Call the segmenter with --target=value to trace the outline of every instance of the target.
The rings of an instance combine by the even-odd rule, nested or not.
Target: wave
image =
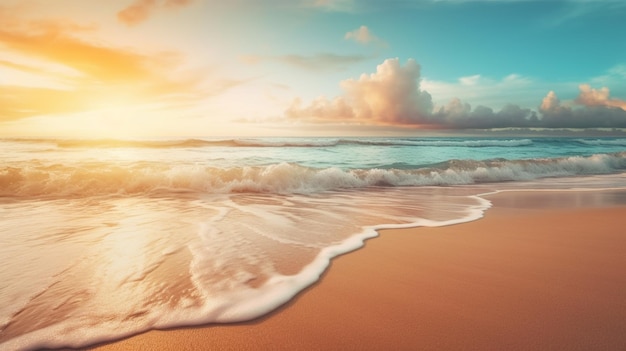
[[[578,139],[577,142],[581,144],[595,146],[626,146],[626,139],[598,139],[592,140],[582,139]]]
[[[409,146],[460,147],[515,147],[532,145],[533,141],[529,139],[513,139],[507,140],[497,139],[471,140],[453,140],[445,139],[441,140],[433,139],[427,140],[400,139],[396,140],[387,140],[383,141],[371,140],[342,140],[341,143],[349,143],[362,145],[399,146]]]
[[[307,194],[333,190],[363,188],[378,186],[414,186],[457,185],[492,182],[528,180],[540,178],[615,173],[626,169],[626,152],[619,153],[557,158],[517,160],[496,159],[479,161],[475,160],[452,160],[426,167],[408,169],[387,168],[359,169],[313,168],[290,163],[282,163],[265,166],[221,168],[192,165],[176,165],[142,162],[125,165],[102,163],[94,163],[75,165],[56,165],[24,164],[17,166],[0,168],[0,196],[78,196],[154,194],[187,192],[220,194],[235,193],[274,193],[281,194],[300,193]]]
[[[394,138],[386,139],[373,138],[369,139],[346,138],[342,139],[318,138],[299,138],[279,139],[265,138],[263,139],[191,139],[169,140],[133,140],[111,139],[14,139],[8,140],[14,142],[39,143],[52,144],[59,148],[192,148],[215,147],[333,147],[343,145],[374,146],[419,146],[442,147],[515,147],[532,145],[533,141],[529,139],[462,139],[458,140],[444,139],[399,139]]]

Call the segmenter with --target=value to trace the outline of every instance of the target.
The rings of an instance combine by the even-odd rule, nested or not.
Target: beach
[[[0,339],[0,351],[79,350],[626,350],[626,54],[621,43],[626,29],[626,0],[422,0],[400,1],[344,0],[113,0],[109,1],[45,0],[0,0]]]
[[[619,293],[619,278],[603,279],[623,262],[610,262],[611,255],[589,262],[587,248],[599,245],[602,253],[623,247],[617,238],[592,243],[572,241],[561,229],[576,219],[573,229],[616,235],[621,216],[597,219],[626,205],[624,182],[626,174],[626,138],[383,137],[309,138],[194,139],[184,138],[144,140],[0,139],[8,163],[0,172],[0,199],[5,220],[0,221],[0,281],[0,348],[10,350],[82,348],[105,344],[126,349],[180,349],[183,341],[189,349],[247,349],[250,342],[262,349],[293,349],[380,348],[385,344],[398,349],[437,348],[448,343],[472,345],[473,340],[515,340],[526,347],[533,327],[544,333],[553,315],[568,320],[584,320],[605,331],[618,324],[570,316],[571,311],[584,311],[563,303],[588,288],[609,285]],[[566,280],[570,271],[600,275],[600,283],[579,278]],[[601,295],[592,303],[583,299],[581,305],[595,307],[597,301],[605,301],[616,314],[614,297]],[[534,312],[561,305],[566,314],[553,312],[539,318]],[[523,341],[508,334],[526,335]],[[563,286],[574,286],[566,295]]]
[[[607,191],[507,192],[486,196],[493,204],[481,220],[441,227],[382,230],[379,237],[367,241],[362,249],[337,257],[318,282],[272,313],[248,322],[151,331],[123,340],[96,346],[94,350],[366,350],[626,350],[626,277],[623,273],[626,261],[623,225],[626,214],[626,193],[622,190]]]

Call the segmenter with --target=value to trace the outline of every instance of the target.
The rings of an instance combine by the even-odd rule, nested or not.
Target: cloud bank
[[[300,99],[295,99],[285,112],[288,119],[319,123],[401,126],[439,129],[480,129],[503,128],[626,128],[626,101],[610,97],[609,88],[594,89],[585,83],[579,86],[580,93],[574,101],[566,105],[562,104],[554,91],[550,91],[540,103],[537,111],[509,103],[497,111],[490,107],[480,105],[472,109],[470,105],[455,97],[446,105],[434,110],[431,94],[421,88],[420,65],[410,58],[403,67],[398,58],[386,60],[378,66],[375,73],[362,75],[359,79],[348,79],[339,83],[344,93],[333,98],[319,97],[307,105]],[[468,77],[467,84],[470,88],[475,77]]]
[[[609,98],[609,89],[605,87],[598,90],[592,88],[586,84],[579,85],[579,95],[573,102],[581,106],[577,108],[563,105],[553,91],[550,91],[543,100],[539,108],[542,114],[542,124],[546,127],[592,128],[626,128],[626,101]]]

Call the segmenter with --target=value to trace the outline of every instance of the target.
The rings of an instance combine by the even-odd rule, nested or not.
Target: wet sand
[[[336,258],[319,282],[276,311],[259,319],[244,323],[149,332],[116,342],[98,346],[97,350],[525,350],[626,350],[626,192],[510,192],[487,197],[495,204],[481,220],[452,226],[381,231],[380,237],[368,241],[363,249]]]

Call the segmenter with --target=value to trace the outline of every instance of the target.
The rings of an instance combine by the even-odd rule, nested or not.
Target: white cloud
[[[605,87],[598,89],[591,88],[590,84],[581,84],[579,87],[580,93],[576,101],[581,104],[587,106],[595,106],[612,107],[619,108],[626,111],[626,101],[610,97],[610,92],[609,88]]]
[[[419,65],[411,58],[403,67],[397,58],[386,60],[378,66],[375,73],[361,75],[359,79],[348,79],[341,82],[342,94],[331,99],[319,97],[307,105],[299,99],[294,100],[284,114],[293,121],[340,124],[354,124],[376,126],[387,125],[450,129],[531,128],[626,128],[626,101],[610,97],[609,88],[594,89],[585,84],[579,86],[580,92],[575,101],[579,106],[568,104],[562,105],[555,92],[551,90],[545,97],[535,99],[532,109],[508,102],[497,111],[484,105],[478,105],[474,108],[454,95],[447,104],[434,108],[430,93],[422,89],[426,84],[422,85]],[[534,87],[531,80],[516,74],[511,74],[498,81],[486,79],[478,75],[460,78],[458,82],[446,85],[455,89],[457,93],[483,93],[507,88],[506,97],[517,96],[509,89]]]
[[[357,79],[348,79],[340,82],[343,94],[332,99],[321,97],[304,107],[300,99],[295,100],[286,112],[287,116],[291,118],[320,122],[350,122],[372,124],[418,124],[422,122],[426,122],[425,118],[432,112],[432,103],[430,93],[420,90],[420,66],[411,58],[403,67],[398,58],[384,60],[382,64],[378,65],[375,74],[363,74]]]

